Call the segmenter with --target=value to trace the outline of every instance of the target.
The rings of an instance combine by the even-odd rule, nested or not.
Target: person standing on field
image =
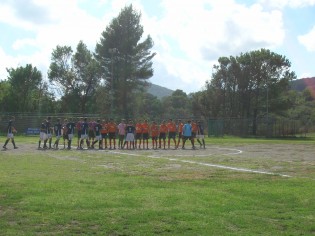
[[[53,146],[54,146],[55,149],[59,149],[58,144],[59,146],[59,141],[61,137],[62,133],[62,126],[60,118],[59,119],[58,117],[57,122],[54,126],[54,131],[56,138],[56,140]]]
[[[124,148],[127,143],[127,149],[135,149],[135,141],[134,143],[135,139],[134,135],[135,133],[135,126],[134,126],[132,121],[130,120],[128,120],[128,123],[126,127],[126,138],[123,148]]]
[[[159,128],[155,121],[153,121],[151,127],[150,127],[152,142],[152,149],[156,150],[158,147],[158,142],[157,142],[159,134]]]
[[[125,121],[123,118],[117,127],[118,131],[118,149],[123,149],[124,144],[124,140],[126,131],[126,126]]]
[[[142,125],[142,133],[143,145],[143,149],[145,149],[145,145],[146,143],[146,147],[147,151],[149,149],[148,144],[149,140],[148,142],[149,138],[149,125],[146,119],[145,119],[143,124]]]
[[[185,143],[188,139],[190,140],[192,145],[192,149],[195,149],[194,143],[194,139],[192,137],[192,127],[191,122],[189,119],[188,121],[183,127],[183,140],[182,149],[185,149]]]
[[[86,117],[85,119],[84,117],[84,120],[82,124],[81,125],[81,132],[80,147],[81,151],[83,149],[82,145],[84,144],[84,140],[86,140],[87,148],[90,148],[90,143],[88,138],[89,124]]]
[[[183,123],[180,118],[178,121],[177,127],[178,133],[177,149],[179,147],[180,143],[180,142],[182,139],[182,133],[184,124]]]
[[[41,144],[42,140],[44,143],[47,138],[46,128],[46,124],[47,120],[46,119],[41,123],[40,130],[40,136],[38,144],[38,149],[41,149]]]
[[[102,137],[101,132],[102,128],[101,121],[99,118],[95,124],[94,128],[95,134],[95,140],[92,144],[91,148],[94,149],[94,145],[98,142],[99,143],[99,147],[100,151],[102,149],[101,144],[102,146]]]
[[[101,145],[103,149],[107,149],[107,144],[108,130],[107,125],[108,127],[107,121],[104,119],[103,118],[102,124],[102,128],[101,132],[102,138],[102,145]],[[104,147],[103,144],[103,142],[104,143]],[[104,142],[103,141],[104,139]]]
[[[163,119],[162,123],[159,128],[159,147],[161,150],[162,141],[163,139],[163,148],[166,149],[165,147],[166,139],[166,134],[168,130],[166,123],[165,119],[164,121]]]
[[[176,124],[171,120],[173,119],[169,119],[169,122],[167,123],[168,133],[168,149],[170,149],[170,144],[171,138],[174,142],[174,146],[176,150],[177,145],[176,147]]]
[[[51,121],[51,117],[48,117],[46,121],[45,128],[46,126],[46,140],[44,142],[44,147],[46,150],[47,146],[47,140],[49,143],[49,149],[53,148],[51,147],[52,141],[52,132]]]
[[[108,127],[109,139],[109,143],[110,149],[115,149],[116,149],[116,136],[117,126],[113,119],[111,118],[107,126]],[[112,147],[112,142],[113,144],[113,148]]]
[[[76,127],[78,136],[77,143],[77,149],[80,149],[81,145],[80,146],[81,140],[82,128],[83,120],[83,119],[82,116],[76,124]]]
[[[7,149],[6,146],[11,139],[11,141],[14,147],[14,149],[17,149],[18,148],[15,143],[14,138],[14,134],[12,134],[17,132],[13,124],[14,120],[15,122],[15,118],[16,117],[12,116],[8,123],[7,130],[6,128],[7,132],[7,138],[3,147],[3,149]]]
[[[141,149],[142,132],[142,124],[140,119],[139,119],[135,126],[136,130],[135,139],[135,148]],[[138,144],[138,139],[139,141],[139,146],[137,146]]]
[[[70,118],[69,122],[67,123],[66,124],[67,129],[68,143],[68,148],[70,151],[71,147],[71,144],[74,136],[75,128],[76,124],[72,121],[74,120]]]
[[[204,131],[204,128],[200,121],[198,121],[197,125],[198,129],[197,134],[196,138],[197,136],[197,141],[200,145],[200,148],[204,147],[203,148],[205,149]],[[202,141],[202,143],[200,142]],[[201,141],[200,140],[201,138]]]

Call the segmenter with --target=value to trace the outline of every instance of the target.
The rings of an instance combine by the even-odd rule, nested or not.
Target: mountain
[[[154,84],[150,83],[147,89],[147,92],[155,96],[160,99],[162,99],[162,98],[167,96],[171,96],[174,91],[170,89]]]
[[[294,80],[291,82],[291,89],[293,90],[302,91],[308,87],[314,91],[315,91],[315,77],[310,77],[312,78],[305,78]]]

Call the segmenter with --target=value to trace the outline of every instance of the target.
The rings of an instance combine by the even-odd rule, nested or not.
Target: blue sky
[[[242,53],[262,48],[267,48],[288,58],[292,64],[292,70],[296,72],[298,78],[315,77],[315,0],[168,0],[24,0],[0,0],[0,58],[1,62],[0,71],[0,80],[6,79],[7,75],[6,68],[13,68],[30,63],[40,69],[46,79],[52,51],[58,45],[66,45],[75,48],[80,40],[87,44],[90,50],[94,51],[95,46],[109,22],[118,15],[121,9],[130,3],[142,14],[141,23],[144,27],[144,37],[150,34],[154,42],[154,50],[157,54],[154,60],[154,76],[149,80],[153,83],[173,89],[181,89],[187,93],[199,91],[204,85],[206,80],[211,79],[212,68],[220,56],[236,56]]]

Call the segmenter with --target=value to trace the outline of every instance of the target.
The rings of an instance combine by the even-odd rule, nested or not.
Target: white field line
[[[133,156],[137,156],[144,157],[160,159],[165,159],[171,161],[181,162],[185,163],[201,165],[211,167],[236,171],[242,172],[246,172],[259,174],[274,175],[284,177],[291,177],[293,176],[276,173],[264,171],[254,170],[250,169],[233,167],[208,163],[199,162],[187,160],[182,160],[174,158],[169,158],[161,156],[150,156],[142,155],[138,154],[126,153],[115,151],[110,151],[111,153],[116,154]],[[239,150],[237,150],[241,153],[243,151]],[[226,154],[224,155],[229,155],[227,154]]]

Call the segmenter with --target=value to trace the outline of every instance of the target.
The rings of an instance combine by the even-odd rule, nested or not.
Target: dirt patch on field
[[[182,165],[203,165],[210,168],[225,168],[228,170],[241,171],[241,169],[259,172],[275,173],[276,174],[310,178],[315,179],[315,164],[314,145],[308,144],[291,144],[250,144],[223,146],[208,145],[206,149],[198,148],[194,150],[188,146],[186,150],[170,148],[172,149],[144,150],[122,150],[118,149],[112,150],[100,150],[96,149],[90,150],[78,150],[74,147],[70,150],[64,150],[44,149],[38,150],[36,144],[20,144],[18,149],[13,149],[12,145],[8,145],[8,150],[1,149],[0,156],[21,156],[27,154],[38,154],[42,153],[51,158],[63,160],[84,161],[83,158],[91,156],[101,159],[109,155],[116,155],[120,157],[129,156],[142,157],[154,159],[166,159],[171,162],[162,169],[180,169]],[[105,164],[107,168],[112,168],[112,165]],[[142,163],[143,169],[147,163]]]

